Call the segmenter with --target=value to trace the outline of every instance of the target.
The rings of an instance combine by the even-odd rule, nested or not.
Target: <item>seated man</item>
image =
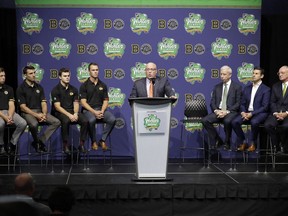
[[[59,120],[50,114],[48,113],[47,102],[45,96],[43,87],[35,81],[35,68],[32,66],[24,66],[23,72],[25,79],[21,85],[17,89],[17,98],[22,114],[28,125],[33,138],[32,146],[34,147],[36,152],[46,152],[47,150],[45,144],[44,144],[57,129],[61,124]],[[38,127],[39,123],[44,123],[48,125],[48,126],[43,134],[39,139],[38,134]]]
[[[83,112],[86,116],[89,122],[89,132],[92,144],[92,150],[98,150],[98,145],[96,141],[96,136],[95,125],[97,121],[102,121],[105,123],[105,127],[103,131],[102,137],[99,142],[100,145],[104,151],[108,148],[105,142],[108,136],[111,132],[114,127],[116,122],[116,118],[111,112],[107,111],[109,98],[108,93],[107,85],[99,79],[98,74],[99,76],[99,69],[98,64],[94,63],[90,63],[88,67],[89,72],[90,76],[80,87],[80,96],[81,100],[80,101],[83,108]]]
[[[213,90],[210,105],[213,112],[209,114],[202,119],[203,126],[207,130],[209,137],[211,141],[215,141],[216,148],[220,147],[223,143],[223,142],[216,130],[213,124],[216,123],[224,123],[224,129],[226,137],[225,138],[224,149],[229,151],[230,147],[230,142],[232,130],[231,121],[237,116],[239,109],[241,101],[241,93],[242,87],[235,82],[231,80],[232,73],[232,69],[228,66],[222,66],[220,70],[220,75],[222,82],[216,85]]]
[[[70,147],[68,143],[69,133],[69,125],[72,123],[78,123],[80,126],[80,141],[78,149],[81,153],[86,152],[84,145],[87,135],[88,125],[88,121],[86,117],[83,113],[79,113],[79,97],[77,88],[70,84],[70,78],[71,74],[69,69],[65,68],[61,68],[59,71],[59,76],[60,82],[52,89],[51,94],[52,104],[53,102],[52,112],[61,122],[61,130],[63,145],[63,149],[66,154],[71,154]]]
[[[241,114],[236,117],[232,122],[232,127],[236,134],[237,138],[238,151],[244,151],[248,146],[248,151],[252,152],[255,151],[259,132],[259,125],[264,122],[268,115],[269,104],[270,98],[270,88],[261,82],[264,76],[264,69],[255,67],[253,73],[252,79],[252,83],[249,84],[243,89],[240,110]],[[241,127],[243,123],[251,124],[251,131],[249,140],[250,144],[244,142],[245,140],[245,136]]]
[[[25,129],[27,124],[25,120],[19,115],[15,112],[15,104],[14,93],[13,88],[8,85],[5,84],[6,76],[4,69],[4,68],[0,67],[0,102],[1,100],[0,107],[0,154],[6,154],[4,153],[13,154],[15,153],[16,146],[21,135]],[[16,127],[16,128],[12,135],[10,142],[6,145],[6,150],[5,152],[4,146],[4,134],[5,126],[8,125],[13,125],[13,123]]]

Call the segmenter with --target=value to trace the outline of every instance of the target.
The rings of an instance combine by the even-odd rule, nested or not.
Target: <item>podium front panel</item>
[[[154,178],[166,178],[167,172],[167,167],[168,151],[170,131],[171,103],[162,104],[158,105],[148,105],[136,103],[133,103],[133,122],[136,153],[137,175],[137,179]]]

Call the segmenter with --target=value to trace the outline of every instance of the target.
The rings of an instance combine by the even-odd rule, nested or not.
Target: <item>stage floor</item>
[[[242,215],[246,214],[267,216],[287,214],[288,208],[287,203],[288,197],[288,156],[278,161],[274,169],[270,162],[265,170],[265,163],[260,161],[257,172],[257,163],[251,160],[244,164],[242,159],[232,163],[228,160],[214,161],[204,166],[202,160],[187,159],[182,163],[178,160],[169,160],[167,170],[167,180],[161,180],[139,181],[136,177],[136,165],[133,158],[113,158],[112,167],[108,159],[104,165],[102,159],[90,160],[90,163],[68,164],[62,166],[61,161],[54,161],[53,166],[50,162],[46,167],[46,163],[40,164],[32,161],[30,165],[23,162],[15,167],[11,166],[9,172],[6,165],[2,163],[0,167],[0,195],[13,194],[13,186],[14,178],[21,172],[29,172],[34,176],[36,184],[36,191],[33,197],[38,201],[47,204],[49,195],[56,186],[66,184],[73,190],[77,201],[71,212],[71,216],[114,215],[121,216],[127,215],[184,216],[193,214],[201,216],[216,215]],[[272,207],[274,213],[269,213]]]

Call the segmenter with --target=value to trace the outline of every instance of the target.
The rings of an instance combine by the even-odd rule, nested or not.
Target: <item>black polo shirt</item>
[[[104,83],[99,79],[96,85],[88,78],[80,87],[80,99],[86,99],[88,104],[93,108],[97,108],[102,107],[104,99],[105,100],[109,100],[107,88],[106,84]]]
[[[19,105],[24,104],[26,104],[27,107],[31,109],[42,109],[41,104],[41,102],[47,102],[47,100],[46,100],[43,87],[39,84],[35,82],[33,86],[28,85],[25,80],[24,80],[22,84],[17,88],[16,94]]]
[[[52,89],[51,94],[52,103],[54,104],[56,102],[60,102],[62,108],[63,108],[66,110],[73,111],[74,109],[74,102],[79,102],[79,97],[77,88],[71,85],[68,85],[67,88],[65,87],[60,83],[59,83]],[[54,105],[53,108],[54,109],[55,109]]]
[[[13,88],[5,84],[4,85],[0,85],[0,110],[8,110],[9,108],[9,101],[13,101],[13,102],[15,101]]]

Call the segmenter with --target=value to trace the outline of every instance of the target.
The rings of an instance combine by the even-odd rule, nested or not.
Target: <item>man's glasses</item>
[[[150,71],[148,70],[155,71],[158,69],[154,68],[146,68],[145,71]]]

